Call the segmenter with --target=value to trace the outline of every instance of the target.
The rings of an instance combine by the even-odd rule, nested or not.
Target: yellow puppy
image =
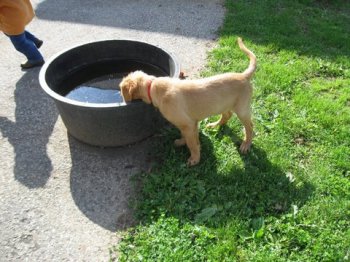
[[[142,99],[145,103],[152,104],[159,109],[163,116],[180,130],[182,135],[180,139],[175,140],[175,145],[180,146],[186,144],[190,151],[191,155],[188,161],[188,165],[192,166],[198,164],[200,160],[200,146],[198,128],[198,122],[210,116],[214,115],[221,114],[220,120],[207,126],[211,127],[215,127],[219,125],[223,125],[227,122],[234,112],[238,117],[244,126],[245,130],[245,138],[240,147],[241,153],[246,153],[249,149],[252,143],[253,133],[253,125],[251,119],[251,107],[252,89],[250,80],[256,68],[256,57],[251,51],[247,49],[243,43],[241,38],[238,38],[238,43],[241,50],[247,54],[250,60],[249,67],[242,73],[226,73],[202,79],[194,80],[183,80],[166,77],[156,77],[145,73],[141,71],[135,71],[124,78],[120,84],[120,88],[124,101],[128,102],[134,99]]]

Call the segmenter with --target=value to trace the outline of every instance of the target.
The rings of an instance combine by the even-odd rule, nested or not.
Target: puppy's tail
[[[239,46],[241,50],[245,53],[246,53],[250,60],[250,62],[249,67],[242,73],[245,74],[247,78],[251,78],[256,69],[256,63],[257,65],[256,58],[256,57],[253,52],[248,49],[244,44],[241,38],[239,37],[237,40]]]

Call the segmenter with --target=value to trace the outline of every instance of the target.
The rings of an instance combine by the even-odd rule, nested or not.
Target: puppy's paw
[[[184,138],[179,138],[181,139],[177,139],[174,141],[174,145],[178,147],[183,146],[187,143],[186,142]]]
[[[190,167],[198,164],[200,160],[201,159],[197,158],[190,157],[187,162],[187,165]]]
[[[242,143],[240,147],[240,152],[244,154],[246,154],[250,149],[252,143],[251,142],[247,142],[246,141],[242,142]]]

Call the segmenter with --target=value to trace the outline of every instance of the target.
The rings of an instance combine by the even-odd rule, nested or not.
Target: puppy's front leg
[[[186,145],[186,141],[184,137],[179,138],[181,139],[176,139],[174,142],[175,146],[179,147],[182,146]]]
[[[189,138],[191,139],[187,142],[186,143],[190,151],[191,155],[188,160],[187,162],[188,166],[193,166],[198,164],[200,160],[200,146],[196,143],[196,139],[194,138]]]
[[[191,156],[189,158],[187,162],[188,166],[193,166],[199,163],[200,159],[200,148],[198,130],[198,125],[196,124],[192,124],[190,125],[186,125],[181,127],[181,132],[186,142],[186,144],[190,151]]]
[[[222,113],[221,118],[216,122],[211,123],[207,124],[207,127],[210,128],[214,128],[220,125],[221,126],[227,123],[227,121],[231,118],[232,114],[232,112],[231,111],[227,111],[229,112]]]

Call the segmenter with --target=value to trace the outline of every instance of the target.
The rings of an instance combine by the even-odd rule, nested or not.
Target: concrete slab
[[[130,178],[134,173],[149,169],[151,160],[148,154],[149,139],[138,144],[125,147],[104,149],[83,144],[68,135],[52,100],[41,90],[38,80],[39,68],[25,72],[21,71],[19,65],[25,58],[16,52],[5,35],[0,35],[0,149],[0,261],[107,261],[109,256],[108,247],[118,242],[118,235],[114,232],[124,229],[132,224],[132,212],[128,205],[136,190],[130,182]],[[216,34],[224,15],[223,0],[172,1],[168,0],[96,0],[92,1],[74,0],[70,1],[58,0],[32,0],[38,17],[26,28],[45,41],[41,51],[46,59],[67,47],[87,42],[108,39],[127,39],[145,41],[164,48],[178,56],[185,74],[196,77],[205,64],[206,54],[215,44]]]

